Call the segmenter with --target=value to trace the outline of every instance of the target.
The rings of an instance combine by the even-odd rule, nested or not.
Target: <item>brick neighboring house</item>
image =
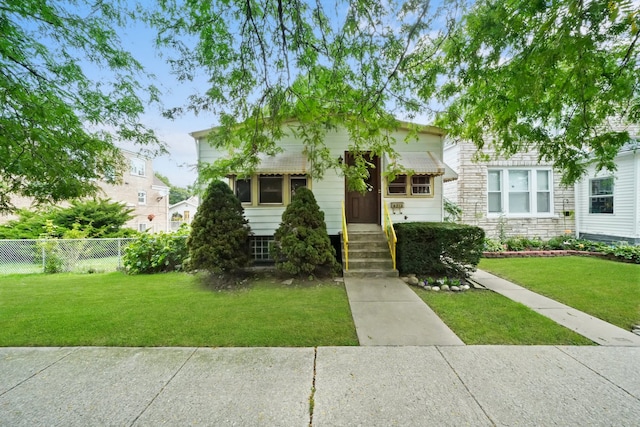
[[[116,202],[123,202],[127,208],[132,209],[133,218],[124,225],[126,227],[142,231],[149,230],[153,232],[170,231],[169,219],[169,189],[164,183],[154,176],[152,160],[134,152],[122,149],[122,153],[131,167],[124,172],[121,183],[113,184],[105,182],[100,183],[101,191],[96,195],[101,198],[109,198]],[[21,197],[16,197],[12,199],[16,208],[31,208],[32,199]],[[18,217],[14,215],[0,216],[0,223],[5,223]],[[68,207],[68,203],[64,202],[59,205]]]
[[[575,235],[575,223],[574,219],[575,199],[574,187],[560,186],[561,175],[553,170],[553,164],[538,163],[538,154],[535,150],[517,154],[508,159],[496,157],[494,152],[485,149],[483,152],[489,155],[492,160],[474,162],[475,146],[469,142],[460,142],[456,144],[446,143],[444,150],[443,160],[458,173],[458,181],[444,182],[444,194],[447,199],[457,204],[462,210],[461,222],[483,228],[489,238],[509,237],[513,236],[549,238],[566,234]]]

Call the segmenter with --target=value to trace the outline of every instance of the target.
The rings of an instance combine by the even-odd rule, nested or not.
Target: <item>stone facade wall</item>
[[[458,143],[458,150],[459,161],[457,187],[457,203],[463,209],[462,222],[471,225],[479,226],[485,230],[487,237],[498,238],[501,234],[507,237],[512,236],[538,237],[545,239],[565,234],[575,234],[575,223],[574,218],[575,200],[573,187],[568,188],[560,186],[561,174],[553,171],[553,215],[546,217],[519,217],[511,215],[497,217],[488,215],[488,196],[487,169],[491,167],[521,167],[525,168],[550,165],[538,164],[536,151],[514,155],[510,159],[496,158],[493,152],[489,150],[483,151],[491,156],[491,160],[487,161],[473,162],[476,147],[470,143]]]

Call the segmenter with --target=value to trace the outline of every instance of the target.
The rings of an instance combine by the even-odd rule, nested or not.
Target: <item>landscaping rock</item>
[[[440,287],[436,286],[434,286],[430,289],[433,291],[440,291]]]
[[[428,291],[431,291],[432,289],[432,287],[428,285],[425,285],[423,288]]]
[[[451,291],[458,292],[460,291],[460,287],[456,286],[451,286],[450,289]]]
[[[281,282],[284,285],[291,285],[293,283],[293,279],[288,279]]]
[[[418,285],[419,281],[415,276],[409,276],[408,281],[409,285],[413,285],[414,286]]]
[[[470,286],[466,284],[464,286],[463,284],[461,288],[464,290],[469,290],[470,288]]]
[[[402,279],[401,280],[406,283],[409,283],[409,278],[405,276],[404,276],[400,278]]]
[[[451,288],[447,285],[442,285],[441,288],[441,290],[445,291],[449,291],[450,289]]]

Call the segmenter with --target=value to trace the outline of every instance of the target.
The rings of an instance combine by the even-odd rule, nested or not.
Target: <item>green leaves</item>
[[[426,80],[418,65],[430,59],[449,24],[441,22],[445,11],[428,1],[384,2],[366,0],[323,2],[305,2],[298,0],[239,1],[230,0],[222,2],[166,2],[164,10],[155,18],[161,34],[158,40],[163,46],[177,46],[178,57],[172,59],[178,78],[188,79],[201,71],[209,78],[210,86],[194,96],[188,108],[197,113],[213,114],[221,124],[208,138],[214,147],[229,147],[234,159],[202,167],[201,174],[207,178],[222,177],[229,173],[251,173],[259,153],[272,152],[283,135],[282,124],[295,122],[293,130],[313,162],[313,177],[321,177],[325,169],[339,167],[324,154],[326,132],[340,126],[349,130],[354,151],[373,151],[377,153],[393,151],[393,143],[387,135],[399,125],[394,116],[414,115],[428,104],[416,96]],[[196,38],[194,49],[188,42]],[[431,84],[436,81],[429,74]]]
[[[17,195],[32,197],[37,203],[52,202],[94,194],[98,190],[94,180],[122,167],[121,155],[114,145],[115,140],[133,141],[142,144],[159,144],[155,134],[140,123],[139,118],[147,103],[157,98],[157,89],[138,83],[147,78],[140,63],[121,47],[115,28],[127,22],[133,13],[124,2],[93,3],[82,1],[45,1],[25,0],[4,2],[0,14],[0,99],[0,212],[11,209],[11,197]]]
[[[564,184],[572,184],[581,177],[588,161],[593,161],[597,168],[615,169],[614,159],[620,147],[629,141],[628,126],[639,122],[640,86],[638,35],[634,29],[639,19],[637,7],[626,1],[598,2],[557,1],[550,3],[519,0],[508,2],[485,0],[476,3],[445,44],[442,62],[447,70],[447,83],[438,94],[447,107],[436,123],[447,128],[452,136],[472,141],[480,148],[488,146],[507,156],[532,147],[538,149],[540,161],[553,162],[563,173]]]

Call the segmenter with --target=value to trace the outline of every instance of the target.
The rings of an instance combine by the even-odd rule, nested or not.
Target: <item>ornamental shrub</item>
[[[397,266],[401,273],[430,274],[437,276],[447,276],[463,278],[468,277],[475,269],[480,260],[485,242],[485,233],[481,228],[462,224],[448,223],[411,222],[395,224],[394,226],[398,240],[397,247]]]
[[[190,259],[188,264],[190,269],[204,270],[219,275],[232,275],[240,272],[249,262],[249,239],[251,232],[248,222],[245,218],[241,203],[227,184],[221,181],[213,181],[206,191],[201,204],[191,224],[191,232],[187,241]]]
[[[184,262],[188,256],[186,241],[188,234],[188,227],[182,227],[177,232],[171,233],[143,233],[138,236],[135,241],[129,244],[124,250],[123,263],[126,272],[130,274],[147,274],[176,271],[180,271],[184,269]]]
[[[274,241],[271,246],[270,253],[275,262],[277,270],[293,275],[317,275],[322,276],[336,273],[339,269],[339,265],[336,259],[335,249],[332,245],[329,237],[324,219],[324,214],[320,209],[311,190],[303,187],[297,189],[290,203],[282,215],[282,221],[274,236]]]

